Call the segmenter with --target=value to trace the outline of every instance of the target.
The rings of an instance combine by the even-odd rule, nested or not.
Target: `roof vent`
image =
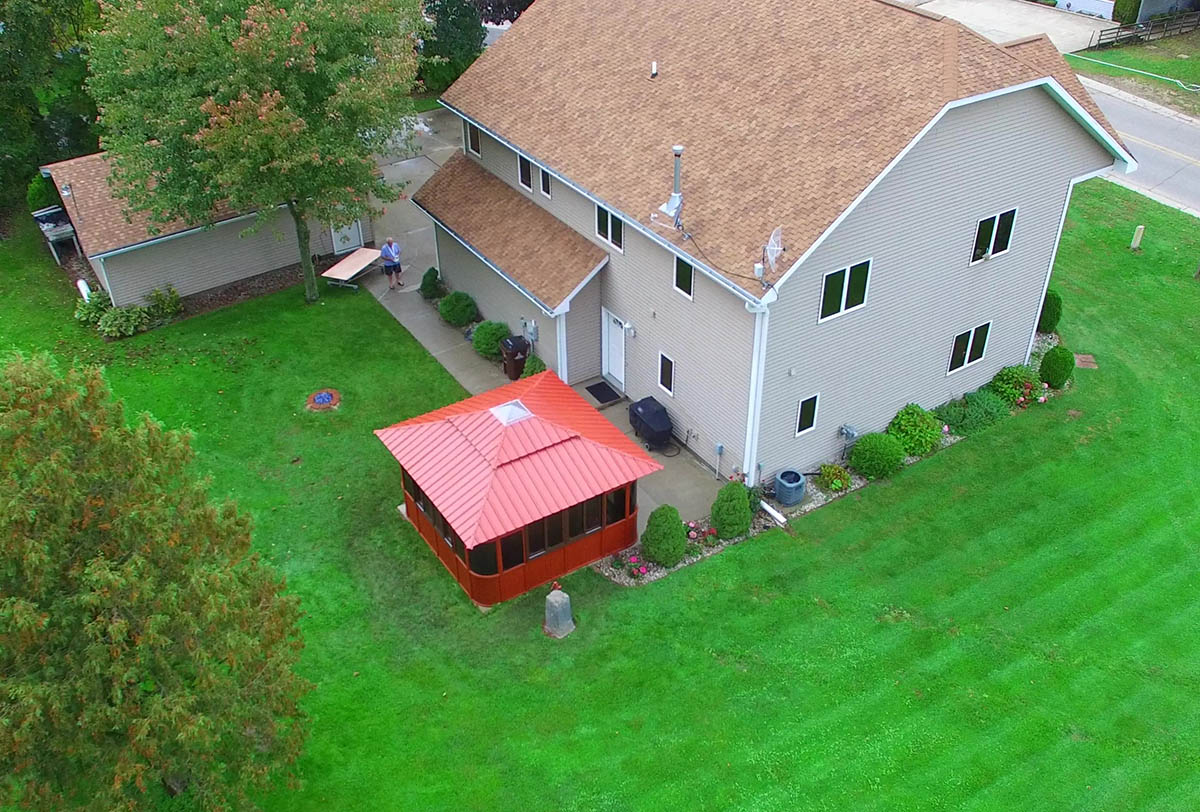
[[[659,211],[671,218],[676,229],[681,228],[681,213],[683,201],[681,191],[681,157],[685,148],[681,145],[675,145],[672,149],[674,157],[674,179],[673,192],[667,202],[659,207]]]
[[[496,419],[502,424],[506,426],[512,425],[534,415],[530,412],[519,399],[516,399],[490,408],[489,410]]]
[[[650,78],[656,78],[658,74],[658,68],[657,61],[652,61],[651,65]]]

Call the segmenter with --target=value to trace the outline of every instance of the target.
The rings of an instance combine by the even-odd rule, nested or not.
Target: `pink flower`
[[[647,572],[647,567],[643,566],[641,566],[638,571],[642,574],[646,574]]]
[[[1043,389],[1048,389],[1051,387],[1050,386],[1047,382],[1043,382]]]
[[[1047,399],[1045,396],[1041,396],[1037,399],[1039,403],[1045,403]]]
[[[1026,399],[1024,396],[1020,396],[1017,400],[1018,403],[1023,403]]]
[[[950,427],[946,424],[945,423],[942,427],[942,432],[945,433],[949,433],[950,429]]]
[[[688,535],[689,539],[696,539],[697,537],[697,533],[693,530],[694,531],[690,531]]]
[[[707,535],[712,536],[717,534],[717,530],[714,528],[710,527],[707,532]]]
[[[693,529],[696,527],[696,523],[693,521],[689,521],[687,524],[688,527]]]
[[[628,560],[632,563],[637,563],[638,561],[638,557],[636,556],[631,556]]]

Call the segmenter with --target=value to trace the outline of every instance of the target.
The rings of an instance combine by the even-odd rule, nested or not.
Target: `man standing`
[[[402,269],[400,259],[402,248],[389,236],[381,250],[381,256],[383,260],[383,272],[388,280],[389,290],[394,290],[398,287],[403,287],[404,283],[401,279]]]

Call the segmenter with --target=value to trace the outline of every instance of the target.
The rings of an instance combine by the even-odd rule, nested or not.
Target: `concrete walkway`
[[[433,307],[420,296],[418,286],[425,269],[438,265],[432,223],[411,201],[411,195],[460,147],[461,131],[456,117],[444,110],[422,115],[423,129],[416,137],[413,152],[381,157],[380,166],[387,180],[404,186],[404,197],[388,206],[386,213],[375,221],[375,236],[380,243],[390,236],[401,244],[404,288],[389,291],[386,278],[377,271],[364,278],[363,286],[398,321],[473,395],[509,383],[499,364],[487,361],[477,354],[461,330],[446,325]],[[686,521],[706,517],[722,482],[686,449],[680,449],[671,457],[655,451],[652,455],[665,469],[639,481],[639,533],[643,530],[650,512],[661,503],[674,505]],[[627,436],[639,443],[628,420],[627,403],[623,401],[601,411]],[[586,383],[573,387],[594,404],[585,390]]]

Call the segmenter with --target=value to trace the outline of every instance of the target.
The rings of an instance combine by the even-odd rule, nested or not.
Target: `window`
[[[611,524],[622,520],[627,517],[626,508],[626,489],[623,487],[607,493],[605,500],[605,524]]]
[[[534,522],[526,526],[527,552],[530,560],[563,543],[564,539],[563,528],[564,512],[560,512],[548,517]]]
[[[572,539],[588,534],[597,530],[602,526],[602,496],[596,496],[568,509],[569,534]]]
[[[637,509],[637,481],[630,483],[629,488],[629,515],[632,515]]]
[[[495,542],[490,541],[468,550],[468,562],[470,570],[474,573],[482,575],[495,575],[498,571],[497,567],[496,546]]]
[[[692,265],[679,257],[675,257],[675,264],[674,286],[676,290],[689,299],[693,299],[694,269]]]
[[[542,194],[547,198],[551,198],[551,175],[545,168],[539,168],[540,178],[540,189]]]
[[[533,191],[532,172],[532,163],[525,157],[518,154],[518,179],[521,186],[529,191]]]
[[[477,156],[481,156],[480,139],[480,131],[478,127],[464,120],[463,124],[464,134],[464,146],[467,151]]]
[[[979,221],[977,229],[971,263],[974,263],[1006,252],[1009,248],[1017,209],[1012,209],[995,216],[989,217]]]
[[[659,386],[670,395],[673,396],[674,370],[674,363],[672,359],[660,352],[659,359]]]
[[[824,276],[820,320],[824,320],[859,307],[865,303],[869,278],[870,260],[828,273]]]
[[[974,363],[983,358],[985,351],[988,334],[990,330],[990,322],[956,335],[954,340],[948,373]]]
[[[796,436],[798,436],[814,428],[816,416],[819,395],[815,395],[799,402],[798,410]]]
[[[623,250],[623,221],[601,206],[596,205],[597,223],[597,236],[619,249]]]
[[[415,482],[406,470],[402,469],[403,490],[415,499],[417,491]]]
[[[524,545],[521,530],[501,539],[501,553],[503,570],[507,570],[520,565],[524,563]]]

